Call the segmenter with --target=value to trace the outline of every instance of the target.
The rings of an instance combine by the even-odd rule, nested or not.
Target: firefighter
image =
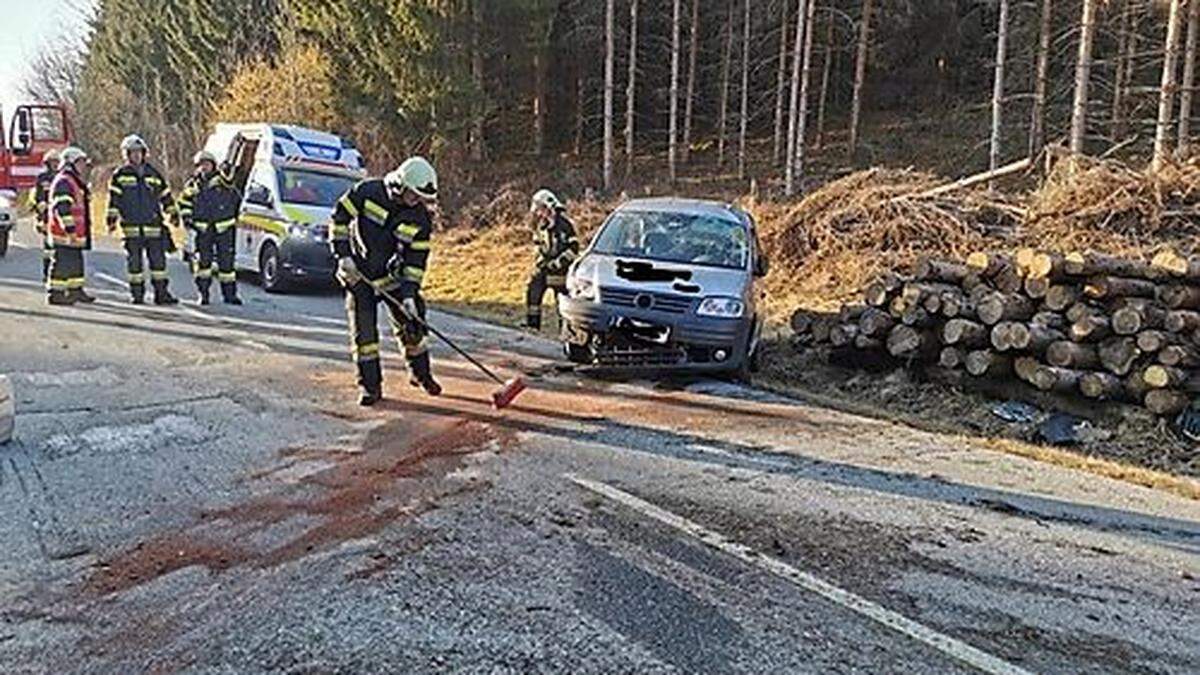
[[[121,141],[120,148],[126,163],[114,172],[110,180],[107,225],[110,233],[115,232],[119,226],[127,258],[127,277],[132,304],[144,304],[146,274],[143,267],[143,253],[149,268],[149,274],[156,305],[171,305],[179,302],[169,291],[166,261],[166,237],[170,236],[164,221],[164,213],[174,213],[175,206],[168,183],[157,169],[147,162],[148,146],[138,135],[128,135]]]
[[[337,277],[346,290],[353,358],[356,362],[361,405],[371,406],[382,398],[382,376],[377,311],[381,297],[388,310],[391,326],[400,343],[408,364],[411,385],[422,387],[429,395],[436,396],[443,390],[432,375],[424,324],[426,308],[420,290],[430,252],[432,217],[430,206],[437,200],[437,175],[432,165],[422,157],[410,157],[382,179],[370,179],[355,184],[338,202],[334,209],[331,245],[338,260]]]
[[[76,147],[68,147],[59,154],[59,169],[51,185],[47,223],[47,235],[51,243],[51,261],[47,283],[49,303],[53,305],[71,305],[77,302],[90,303],[96,300],[84,291],[85,282],[84,251],[91,249],[90,206],[90,194],[85,180],[91,165],[85,152]]]
[[[195,173],[182,193],[180,201],[180,214],[185,226],[195,232],[195,250],[193,258],[193,270],[199,305],[209,305],[214,269],[219,282],[223,300],[226,304],[237,305],[243,304],[238,296],[235,266],[236,226],[242,196],[226,172],[221,170],[214,155],[207,151],[200,151],[194,157]]]
[[[551,289],[558,293],[565,293],[567,270],[579,254],[579,245],[574,226],[565,214],[565,207],[553,192],[543,188],[532,196],[531,212],[536,221],[534,239],[537,250],[535,265],[528,285],[526,297],[527,312],[525,326],[540,331],[542,314],[541,307],[546,290]]]
[[[36,178],[35,188],[31,195],[36,218],[36,230],[42,242],[42,279],[44,283],[48,278],[52,249],[47,233],[46,225],[48,220],[50,188],[58,169],[58,152],[54,150],[48,150],[43,157],[44,169]]]

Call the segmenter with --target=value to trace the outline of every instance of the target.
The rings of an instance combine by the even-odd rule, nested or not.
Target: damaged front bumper
[[[747,357],[748,347],[754,332],[753,317],[735,319],[699,317],[690,308],[682,313],[613,305],[589,300],[559,296],[559,313],[562,320],[562,339],[569,349],[590,359],[586,364],[602,368],[699,372],[727,372],[739,370]]]

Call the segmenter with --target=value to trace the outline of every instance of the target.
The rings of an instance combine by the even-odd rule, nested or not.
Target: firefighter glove
[[[344,286],[348,288],[357,284],[362,280],[362,276],[356,264],[352,258],[348,256],[339,259],[336,274],[337,278]]]

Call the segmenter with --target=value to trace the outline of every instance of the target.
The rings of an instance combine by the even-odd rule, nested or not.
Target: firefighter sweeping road
[[[4,672],[971,672],[1197,672],[1200,656],[1200,502],[988,450],[970,439],[939,436],[805,405],[748,388],[706,380],[660,384],[595,379],[561,368],[555,343],[431,310],[430,321],[506,378],[523,372],[531,388],[507,411],[491,409],[492,382],[440,343],[431,348],[443,395],[432,399],[395,376],[375,408],[354,406],[342,294],[332,291],[280,296],[243,283],[243,306],[130,306],[124,254],[112,240],[100,240],[87,259],[92,305],[47,306],[32,223],[24,220],[8,257],[0,261],[0,372],[10,376],[17,404],[15,439],[0,448],[0,663]],[[178,260],[169,261],[170,285],[187,289],[190,274]],[[400,374],[404,364],[389,340],[383,369]]]

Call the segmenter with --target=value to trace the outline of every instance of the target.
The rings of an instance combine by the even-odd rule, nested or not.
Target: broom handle
[[[402,302],[400,301],[388,291],[379,290],[378,292],[384,297],[400,307],[402,313],[411,320],[415,321],[438,338],[495,382],[504,385],[504,381],[492,371],[456,344],[449,338],[419,316],[410,316],[404,311]]]

